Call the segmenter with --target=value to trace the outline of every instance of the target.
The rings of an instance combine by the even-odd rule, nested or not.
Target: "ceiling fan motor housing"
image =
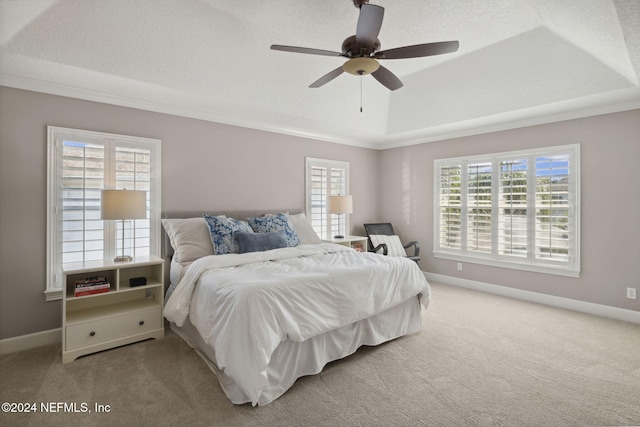
[[[365,57],[372,56],[381,49],[381,45],[379,39],[377,39],[374,45],[370,48],[363,44],[359,44],[356,39],[355,35],[346,38],[343,42],[342,47],[342,53],[346,56],[350,58],[359,57]]]

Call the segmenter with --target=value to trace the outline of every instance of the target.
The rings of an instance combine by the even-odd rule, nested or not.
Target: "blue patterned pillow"
[[[207,215],[204,215],[204,219],[206,220],[209,230],[212,243],[214,248],[215,255],[233,253],[239,253],[239,247],[233,235],[237,232],[254,232],[247,222],[230,218],[219,217]]]
[[[257,233],[280,232],[284,232],[288,246],[292,247],[300,245],[300,241],[295,229],[289,220],[289,214],[281,213],[279,214],[269,214],[264,216],[252,218],[248,218],[248,222],[253,230]]]

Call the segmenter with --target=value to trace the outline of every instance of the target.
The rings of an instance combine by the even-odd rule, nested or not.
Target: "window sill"
[[[568,277],[579,278],[580,276],[580,270],[562,266],[544,265],[535,265],[527,263],[500,260],[491,258],[467,256],[445,252],[438,252],[434,251],[433,254],[435,258],[445,259],[482,265],[503,268],[541,273]]]
[[[48,289],[44,292],[46,301],[50,301],[61,300],[62,298],[62,289]]]

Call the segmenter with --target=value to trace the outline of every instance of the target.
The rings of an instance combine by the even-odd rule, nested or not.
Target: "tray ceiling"
[[[309,89],[309,84],[344,63],[344,58],[297,54],[270,50],[271,43],[339,51],[343,40],[355,33],[358,11],[351,0],[298,1],[170,0],[161,1],[141,0],[0,0],[0,81],[2,85],[359,146],[385,148],[618,111],[640,108],[640,3],[636,0],[488,0],[448,1],[440,0],[370,1],[386,9],[379,38],[383,49],[429,42],[458,40],[461,48],[455,53],[433,57],[384,61],[384,65],[404,81],[404,87],[391,93],[368,75],[362,78],[345,73],[321,88]]]

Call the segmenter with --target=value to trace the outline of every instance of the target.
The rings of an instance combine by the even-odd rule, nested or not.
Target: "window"
[[[540,149],[460,158],[435,160],[434,195],[435,216],[434,227],[434,257],[577,277],[580,271],[579,246],[579,176],[579,144]]]
[[[48,300],[61,298],[61,280],[62,266],[69,263],[111,260],[122,250],[122,222],[100,220],[101,189],[117,189],[142,190],[147,192],[147,219],[131,221],[125,228],[125,252],[137,256],[159,255],[161,176],[160,171],[161,159],[160,140],[149,139],[54,127],[48,127],[48,149],[47,282],[45,294]]]
[[[328,197],[332,195],[349,195],[349,163],[345,162],[311,158],[306,158],[306,214],[317,234],[324,239],[336,235],[347,235],[350,229],[348,215],[342,215],[330,214],[328,210]]]

